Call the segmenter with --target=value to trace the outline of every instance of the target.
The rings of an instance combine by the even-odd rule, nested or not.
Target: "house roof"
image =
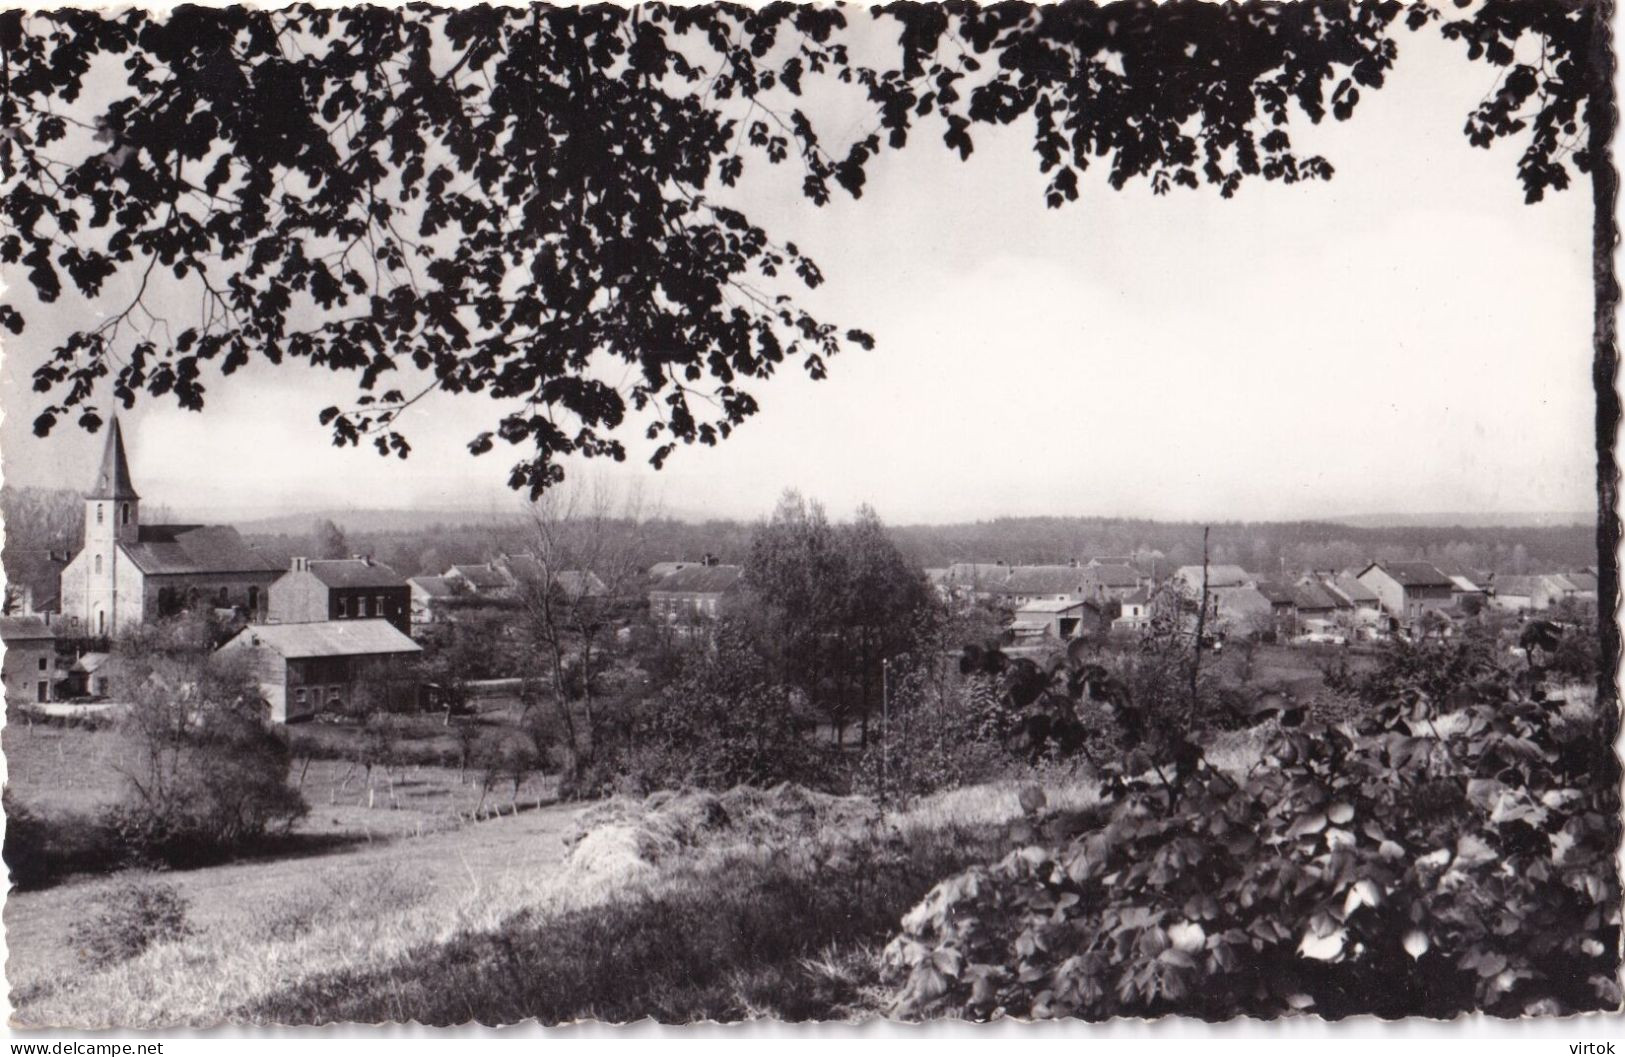
[[[1577,591],[1588,592],[1596,592],[1598,588],[1597,577],[1593,574],[1585,572],[1573,572],[1563,574],[1565,579],[1572,583]]]
[[[73,672],[93,673],[101,669],[109,660],[111,654],[104,652],[86,652],[77,659],[71,668]]]
[[[958,585],[991,585],[1003,582],[1009,575],[1011,570],[1009,566],[1002,563],[957,562],[948,567],[946,577],[948,582]]]
[[[454,564],[447,572],[448,577],[454,573],[478,589],[502,588],[509,586],[508,580],[499,572],[488,565],[480,564]]]
[[[1217,605],[1221,612],[1233,614],[1266,613],[1273,609],[1271,601],[1255,587],[1242,586],[1226,588],[1216,596]]]
[[[997,587],[1000,592],[1008,594],[1032,595],[1039,594],[1065,594],[1078,591],[1084,579],[1080,568],[1063,565],[1045,565],[1041,566],[1019,566],[1010,568],[1008,577]]]
[[[1327,586],[1354,604],[1374,605],[1380,603],[1380,597],[1367,586],[1354,577],[1346,574],[1339,574]]]
[[[433,598],[453,597],[456,593],[450,582],[443,577],[435,576],[418,576],[409,578],[407,583]]]
[[[122,544],[121,548],[141,571],[148,575],[169,575],[211,573],[277,572],[276,567],[242,539],[236,529],[229,526],[163,525],[141,525],[136,542]]]
[[[502,555],[497,561],[508,574],[518,580],[526,580],[539,583],[544,577],[544,564],[532,554]]]
[[[268,648],[289,659],[387,654],[421,653],[421,647],[386,620],[378,619],[299,623],[254,625],[244,629],[222,648],[241,646]]]
[[[0,616],[0,641],[8,643],[18,643],[30,641],[49,641],[56,639],[56,629],[41,618],[32,616]]]
[[[1454,581],[1467,581],[1459,585],[1464,590],[1481,591],[1487,578],[1482,572],[1472,569],[1457,561],[1451,560],[1436,560],[1430,563],[1441,573]]]
[[[1505,575],[1496,577],[1494,584],[1495,593],[1499,596],[1531,597],[1539,592],[1542,577],[1527,575]]]
[[[1208,565],[1207,574],[1207,581],[1209,588],[1222,587],[1241,587],[1254,578],[1238,565],[1226,564]],[[1203,580],[1203,567],[1199,565],[1187,565],[1179,568],[1174,575],[1190,584],[1193,588],[1200,590]]]
[[[1320,584],[1313,583],[1297,584],[1293,589],[1299,611],[1334,610],[1341,606],[1334,595]]]
[[[1254,586],[1255,590],[1269,600],[1272,605],[1288,605],[1295,604],[1297,599],[1296,592],[1291,587],[1268,580],[1256,580]]]
[[[122,500],[140,499],[131,482],[119,420],[114,416],[104,447],[103,456],[94,485],[86,494],[87,499]]]
[[[1374,562],[1364,571],[1368,571],[1373,567],[1381,569],[1397,582],[1406,587],[1454,587],[1453,581],[1429,562],[1412,562],[1392,561],[1390,562]]]
[[[60,573],[67,563],[49,550],[14,550],[7,547],[4,552],[4,567],[7,580],[31,593],[35,610],[51,607],[60,597]]]
[[[589,570],[563,570],[554,575],[554,584],[567,596],[574,598],[601,595],[607,593],[607,587],[597,574]]]
[[[1086,607],[1087,603],[1079,601],[1048,599],[1039,599],[1024,604],[1015,611],[1017,615],[1024,613],[1063,613],[1075,609],[1082,609]]]
[[[308,564],[309,571],[328,587],[339,588],[374,588],[406,586],[406,581],[388,566],[365,558],[312,560]]]
[[[1123,604],[1146,604],[1150,602],[1151,598],[1151,592],[1143,587],[1141,587],[1122,599]]]
[[[742,577],[743,569],[737,565],[694,565],[679,570],[667,576],[653,586],[652,590],[659,592],[713,594],[725,593],[735,588]]]
[[[1458,575],[1450,575],[1448,579],[1452,580],[1453,590],[1466,594],[1483,594],[1483,589],[1467,577]]]
[[[1137,570],[1126,564],[1102,563],[1088,566],[1082,571],[1086,580],[1115,588],[1134,587],[1138,586],[1142,578]]]
[[[685,568],[700,564],[696,562],[674,561],[656,562],[650,566],[647,575],[652,579],[659,579]]]

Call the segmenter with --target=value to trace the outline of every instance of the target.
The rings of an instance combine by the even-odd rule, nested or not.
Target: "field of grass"
[[[310,809],[285,839],[268,840],[260,857],[304,856],[321,850],[402,837],[417,837],[465,826],[475,819],[536,809],[555,800],[557,778],[537,773],[514,789],[510,782],[484,789],[479,770],[417,763],[367,769],[344,758],[297,760],[289,778],[302,792]],[[17,880],[32,888],[78,872],[101,870],[118,862],[121,854],[112,835],[99,829],[102,814],[120,801],[125,785],[124,773],[138,761],[135,747],[116,730],[37,724],[31,727],[12,724],[0,734],[9,772],[4,801],[11,816],[30,815],[52,836],[40,862],[29,862]]]
[[[613,800],[585,809],[552,806],[425,836],[351,847],[315,858],[233,864],[165,875],[189,902],[193,936],[152,947],[129,962],[94,972],[79,965],[66,937],[90,900],[120,883],[116,878],[84,879],[12,897],[6,908],[15,1017],[18,1024],[152,1027],[248,1020],[290,1022],[416,1018],[443,1023],[638,1017],[735,1019],[771,1009],[778,1016],[847,1016],[877,1011],[873,952],[893,933],[902,914],[940,878],[1009,849],[1008,824],[1020,815],[1015,784],[959,789],[887,815],[863,798],[826,797],[792,788],[723,794],[657,794],[646,801]],[[1051,786],[1051,803],[1086,804],[1093,790],[1077,782]]]

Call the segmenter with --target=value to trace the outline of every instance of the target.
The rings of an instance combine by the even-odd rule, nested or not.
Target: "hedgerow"
[[[1230,777],[1180,745],[1175,761],[1139,777],[1140,762],[1108,769],[1106,821],[1085,833],[1065,818],[1050,818],[1039,842],[945,880],[909,913],[882,957],[894,1014],[913,1018],[939,1015],[1102,1018],[1177,1012],[1211,1019],[1309,1012],[1332,1018],[1358,1014],[1447,1017],[1474,1009],[1501,1016],[1618,1008],[1620,888],[1613,861],[1619,838],[1616,762],[1611,751],[1612,717],[1576,717],[1501,680],[1499,693],[1441,718],[1438,699],[1413,680],[1399,698],[1372,712],[1356,730],[1315,723],[1279,727],[1260,766],[1245,776]]]

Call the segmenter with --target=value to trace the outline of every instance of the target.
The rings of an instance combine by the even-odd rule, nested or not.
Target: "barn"
[[[422,652],[419,646],[384,618],[287,624],[269,624],[246,627],[220,648],[219,653],[247,652],[252,658],[261,691],[270,707],[272,722],[289,722],[309,718],[320,712],[342,712],[374,709],[399,710],[417,706],[418,689],[408,664]]]

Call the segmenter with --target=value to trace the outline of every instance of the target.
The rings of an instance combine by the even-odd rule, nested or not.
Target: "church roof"
[[[90,499],[123,500],[139,499],[131,481],[120,425],[116,417],[112,420],[95,484],[85,497]]]
[[[277,568],[244,541],[235,528],[228,526],[167,525],[141,525],[136,542],[123,544],[122,549],[142,573],[149,575],[173,575],[213,573],[277,572]]]

